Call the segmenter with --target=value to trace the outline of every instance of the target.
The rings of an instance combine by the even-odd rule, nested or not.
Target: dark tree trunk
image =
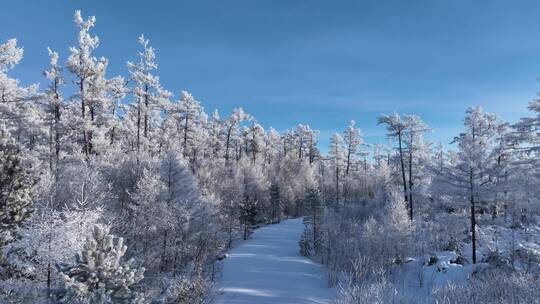
[[[413,182],[412,170],[413,162],[413,139],[412,130],[411,132],[410,140],[409,155],[409,184],[408,194],[409,196],[409,215],[411,222],[413,219],[413,192],[412,194]]]
[[[346,171],[346,175],[348,175],[349,174],[351,158],[351,145],[349,144],[347,152],[347,160]]]
[[[141,104],[140,95],[137,99],[137,136],[136,140],[137,158],[137,163],[139,163],[140,147],[140,143],[141,117]]]
[[[405,169],[403,154],[402,141],[402,135],[400,130],[398,133],[398,137],[399,151],[400,161],[402,177],[403,191],[404,189],[404,196],[406,204],[408,205],[407,184],[406,182]]]
[[[471,223],[471,228],[472,256],[472,260],[473,264],[476,264],[477,259],[476,254],[476,225],[475,210],[474,183],[473,179],[474,177],[473,170],[471,167],[470,172],[470,199],[471,207],[470,205]]]
[[[227,131],[226,141],[226,145],[225,160],[227,161],[229,160],[229,156],[230,140],[232,129],[234,127],[230,126]]]
[[[336,164],[336,172],[335,170],[336,176],[336,207],[339,207],[339,199],[340,195],[339,190],[339,168]]]
[[[148,136],[149,123],[148,120],[148,106],[149,108],[148,92],[149,90],[148,85],[145,85],[145,101],[144,120],[144,137],[147,138]]]

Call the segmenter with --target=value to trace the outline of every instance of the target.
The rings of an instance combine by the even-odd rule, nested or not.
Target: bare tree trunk
[[[160,268],[161,272],[163,272],[165,271],[166,263],[166,256],[167,238],[167,233],[168,233],[167,229],[164,230],[163,241],[162,250],[161,263]]]
[[[230,140],[232,129],[234,127],[230,126],[227,131],[226,142],[226,147],[225,160],[227,161],[229,160],[229,156]]]
[[[472,246],[472,260],[473,264],[476,264],[477,259],[476,254],[476,225],[475,210],[474,183],[473,179],[474,177],[473,170],[474,169],[470,168],[470,174],[469,178],[470,184],[470,199],[471,207],[470,205],[471,220],[471,224]]]
[[[409,195],[409,215],[411,222],[413,219],[413,193],[412,195],[413,181],[412,171],[413,161],[413,138],[412,129],[411,131],[410,139],[409,156],[409,185],[408,193]]]
[[[86,158],[87,157],[89,156],[88,143],[87,133],[85,124],[86,122],[86,107],[84,97],[84,80],[81,78],[79,79],[80,83],[80,89],[81,109],[81,114],[83,122],[83,129],[82,133],[83,137],[83,150],[85,154]]]
[[[51,257],[50,259],[51,250],[52,234],[49,230],[48,241],[48,256],[49,254],[47,265],[47,298],[49,303],[51,292],[51,283],[52,279],[51,277],[52,273],[51,262]]]
[[[231,249],[232,244],[232,240],[233,228],[232,219],[230,222],[229,220],[228,231],[228,236],[227,245],[227,249]]]
[[[248,226],[247,219],[245,219],[244,222],[244,228],[243,239],[246,240],[247,240],[248,236]]]
[[[337,164],[336,165],[336,197],[336,207],[339,207],[339,199],[340,195],[339,190],[339,168]]]
[[[53,126],[53,122],[52,119],[49,125],[49,168],[51,173],[53,173],[54,169],[53,171],[54,161],[53,162],[54,155],[54,149],[53,134],[54,130]]]
[[[302,137],[300,138],[299,147],[298,158],[301,159],[302,159],[303,155],[302,153],[303,149],[303,139]]]
[[[402,183],[403,185],[405,202],[408,203],[407,186],[406,182],[405,169],[403,154],[402,141],[402,136],[401,131],[399,132],[398,133],[399,155],[400,157],[401,170],[402,176]]]
[[[55,150],[56,164],[58,164],[60,151],[60,137],[59,122],[60,124],[61,115],[59,105],[56,105],[55,108]]]
[[[141,103],[140,96],[138,96],[137,99],[137,131],[136,146],[137,152],[137,163],[139,163],[140,147],[140,143],[141,117]]]
[[[188,131],[189,117],[188,113],[186,113],[185,122],[184,130],[183,141],[184,156],[187,156],[187,147]]]
[[[179,251],[177,247],[178,239],[178,231],[176,231],[174,236],[173,245],[175,249],[174,248],[175,255],[174,253],[173,266],[173,270],[172,272],[174,278],[176,276],[178,259],[178,251]]]
[[[309,163],[312,164],[314,160],[314,152],[313,141],[313,137],[314,136],[310,135],[309,152]]]
[[[147,138],[148,136],[149,123],[148,118],[148,109],[149,105],[148,94],[149,89],[147,84],[145,84],[145,101],[144,120],[144,137]]]
[[[348,175],[349,174],[351,158],[351,144],[348,145],[347,156],[347,160],[346,171],[346,175]]]

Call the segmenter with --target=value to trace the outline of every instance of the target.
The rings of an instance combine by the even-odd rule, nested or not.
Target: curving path
[[[298,252],[298,243],[304,228],[301,218],[287,220],[279,224],[266,226],[256,230],[251,238],[230,251],[223,265],[223,275],[217,286],[217,294],[214,303],[221,304],[316,304],[331,303],[335,293],[333,289],[328,288],[321,266],[302,256]]]

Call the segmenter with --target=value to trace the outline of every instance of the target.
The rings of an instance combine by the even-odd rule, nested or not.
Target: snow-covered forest
[[[0,303],[212,303],[228,252],[249,238],[256,228],[279,223],[286,219],[303,217],[304,233],[296,242],[300,254],[323,267],[328,286],[336,289],[335,303],[538,303],[540,278],[540,101],[530,101],[530,116],[509,123],[476,105],[463,110],[463,124],[449,147],[425,139],[426,134],[434,131],[417,114],[389,113],[378,116],[379,129],[387,131],[388,145],[364,143],[361,131],[352,120],[343,122],[342,131],[331,136],[329,148],[320,149],[318,128],[300,122],[281,132],[261,125],[248,109],[236,108],[227,113],[205,110],[196,93],[161,86],[159,75],[159,55],[148,38],[141,35],[122,76],[107,73],[109,59],[101,55],[95,17],[74,13],[74,25],[78,31],[65,59],[55,50],[48,49],[50,62],[44,62],[42,85],[23,86],[12,74],[23,57],[23,47],[14,39],[0,42]]]

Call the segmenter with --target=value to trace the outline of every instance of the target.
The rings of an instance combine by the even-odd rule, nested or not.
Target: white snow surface
[[[328,287],[322,267],[309,259],[304,257],[299,254],[298,242],[304,229],[302,218],[297,219],[290,219],[277,224],[266,226],[256,230],[249,239],[230,251],[223,263],[223,272],[221,280],[217,284],[217,294],[214,303],[221,304],[316,304],[331,303],[335,296],[335,290]]]

